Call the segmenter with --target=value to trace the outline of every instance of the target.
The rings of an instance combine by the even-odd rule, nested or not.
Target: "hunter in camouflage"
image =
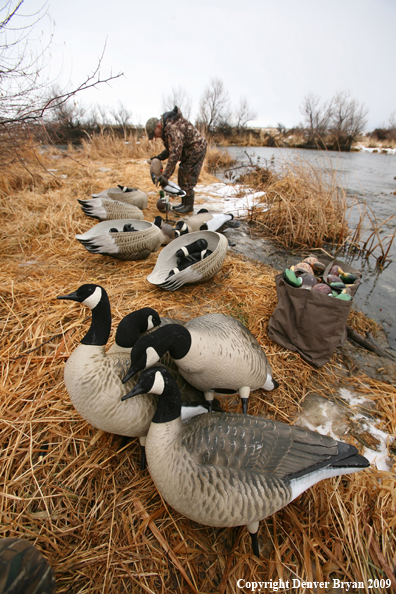
[[[180,214],[192,212],[194,203],[194,187],[196,186],[206,153],[207,143],[205,139],[195,127],[183,117],[177,106],[173,110],[163,114],[160,119],[150,118],[145,125],[149,140],[161,137],[166,149],[155,157],[161,160],[168,160],[165,170],[158,180],[161,186],[165,186],[175,170],[177,163],[180,162],[178,173],[178,184],[187,195],[181,199],[183,203],[172,208]]]

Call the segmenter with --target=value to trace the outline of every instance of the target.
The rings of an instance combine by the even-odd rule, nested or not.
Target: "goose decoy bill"
[[[357,472],[369,466],[369,461],[358,453],[356,447],[316,432],[255,416],[216,412],[195,417],[183,424],[180,417],[181,401],[177,385],[167,371],[156,366],[142,372],[136,385],[124,396],[123,400],[149,393],[158,396],[158,405],[150,426],[146,441],[146,449],[148,468],[158,491],[168,504],[189,519],[208,526],[227,527],[246,525],[250,534],[255,555],[260,556],[257,535],[260,521],[280,510],[309,488],[323,479]]]

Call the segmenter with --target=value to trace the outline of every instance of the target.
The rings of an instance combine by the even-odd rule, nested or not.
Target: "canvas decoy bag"
[[[316,367],[321,367],[329,361],[335,349],[343,344],[347,335],[346,325],[353,301],[345,301],[306,289],[291,287],[283,278],[283,274],[275,276],[278,303],[269,321],[268,332],[268,337],[278,344],[292,351],[299,353],[304,360]],[[346,272],[353,273],[358,277],[354,284],[347,285],[347,292],[353,297],[359,285],[361,275],[359,271],[340,261],[321,258],[319,259],[327,266],[323,275],[325,281],[329,271],[334,264],[338,265]]]

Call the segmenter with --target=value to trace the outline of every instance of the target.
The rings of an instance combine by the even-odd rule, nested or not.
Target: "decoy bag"
[[[278,344],[292,351],[299,353],[304,360],[316,367],[321,367],[329,361],[335,349],[343,344],[347,335],[346,325],[353,301],[345,301],[306,289],[293,287],[286,283],[281,273],[275,277],[278,303],[269,321],[268,332],[268,337]],[[339,263],[343,268],[346,272],[361,273],[343,263]],[[352,296],[356,291],[359,281],[351,287],[350,292]],[[326,272],[334,262],[338,264],[337,260],[328,265]]]

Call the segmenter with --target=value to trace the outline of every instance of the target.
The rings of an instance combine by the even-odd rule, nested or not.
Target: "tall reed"
[[[285,249],[322,247],[323,243],[330,243],[336,245],[344,242],[350,232],[347,223],[347,199],[345,191],[338,186],[336,175],[334,171],[330,169],[323,173],[319,168],[299,159],[293,162],[289,161],[284,162],[275,174],[263,176],[262,172],[255,173],[248,180],[249,184],[254,184],[254,177],[258,179],[256,189],[266,192],[259,203],[252,208],[248,217]]]

